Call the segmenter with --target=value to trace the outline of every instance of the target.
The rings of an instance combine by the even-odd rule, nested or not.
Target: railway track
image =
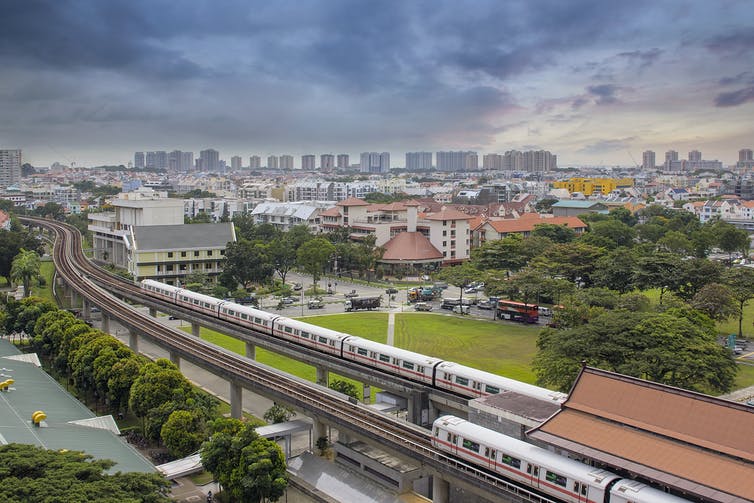
[[[437,471],[458,477],[493,494],[500,491],[530,501],[547,502],[551,500],[436,450],[432,447],[428,431],[392,417],[384,415],[334,395],[316,386],[257,365],[252,361],[201,340],[186,333],[169,328],[112,295],[109,291],[120,292],[131,288],[134,298],[144,296],[136,285],[128,285],[96,266],[84,255],[81,243],[81,234],[73,227],[54,221],[24,217],[23,221],[46,228],[55,234],[53,257],[57,272],[75,291],[97,305],[106,313],[127,321],[132,328],[155,340],[168,349],[179,352],[182,356],[203,367],[233,376],[236,382],[260,388],[273,395],[283,395],[287,401],[337,425],[342,425],[433,468]],[[97,278],[98,285],[79,272]]]

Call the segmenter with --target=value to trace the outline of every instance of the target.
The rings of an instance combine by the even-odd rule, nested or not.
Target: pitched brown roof
[[[435,213],[431,213],[425,216],[425,220],[469,220],[473,218],[473,217],[454,209],[445,209]]]
[[[596,369],[584,367],[561,411],[528,434],[532,437],[661,484],[681,492],[716,501],[735,502],[749,501],[754,489],[754,408],[709,396]]]
[[[328,216],[337,217],[341,216],[340,209],[336,206],[329,208],[321,212],[320,211],[320,216]]]
[[[384,245],[385,251],[381,260],[383,262],[396,262],[400,261],[409,262],[420,262],[438,260],[443,260],[443,254],[435,248],[427,238],[422,234],[418,232],[403,232],[398,234],[390,240]]]
[[[544,217],[535,213],[526,213],[515,219],[492,219],[487,222],[499,233],[505,233],[528,232],[532,231],[536,225],[548,224],[555,225],[565,225],[571,229],[586,228],[586,224],[577,217]]]
[[[371,204],[359,198],[351,197],[344,200],[337,202],[336,205],[341,207],[346,206],[368,206]]]

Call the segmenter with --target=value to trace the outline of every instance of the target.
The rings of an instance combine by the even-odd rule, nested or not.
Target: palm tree
[[[13,260],[10,275],[12,281],[21,281],[24,287],[24,297],[29,297],[31,281],[40,277],[40,267],[41,265],[39,255],[33,251],[28,251],[22,248],[19,253]]]

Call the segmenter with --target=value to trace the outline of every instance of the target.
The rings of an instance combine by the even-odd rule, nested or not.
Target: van
[[[452,311],[457,314],[469,314],[470,310],[470,306],[466,305],[458,305],[453,307]]]
[[[538,314],[541,316],[546,317],[550,317],[554,314],[553,313],[551,308],[545,307],[540,306],[539,308],[538,306]]]
[[[415,310],[418,311],[432,311],[432,305],[428,303],[424,302],[419,302],[414,305]]]

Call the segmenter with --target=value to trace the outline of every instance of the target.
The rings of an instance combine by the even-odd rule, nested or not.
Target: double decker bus
[[[499,300],[497,307],[497,318],[524,323],[537,323],[539,318],[538,304],[528,304],[520,302],[508,300]]]

